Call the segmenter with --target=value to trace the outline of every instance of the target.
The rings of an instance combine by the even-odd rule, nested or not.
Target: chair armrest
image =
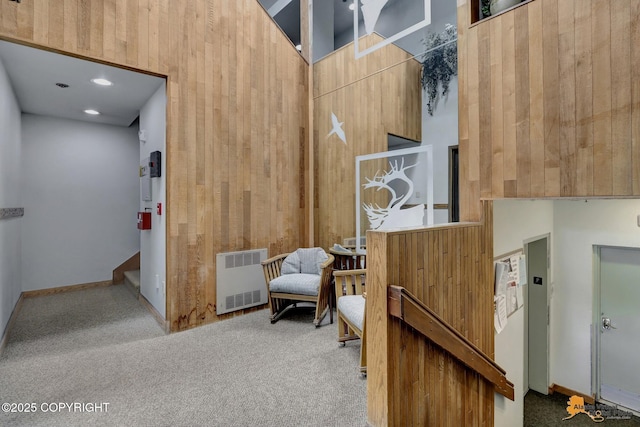
[[[328,259],[321,264],[321,270],[323,270],[327,268],[327,267],[331,267],[333,264],[335,259],[333,255],[331,254],[326,254],[328,255]]]
[[[261,262],[263,269],[266,285],[269,290],[269,283],[274,279],[281,275],[281,268],[283,260],[290,254],[286,253],[284,254],[277,255]]]
[[[333,270],[334,256],[328,253],[328,259],[321,264],[321,270],[320,274],[321,276],[321,280],[319,292],[323,299],[325,294],[327,299],[331,292],[331,274]]]
[[[261,261],[261,265],[263,265],[264,266],[279,260],[286,258],[290,253],[286,253],[278,255],[277,255],[268,259]]]
[[[336,277],[354,275],[366,275],[366,269],[353,269],[351,270],[334,270],[333,275]]]

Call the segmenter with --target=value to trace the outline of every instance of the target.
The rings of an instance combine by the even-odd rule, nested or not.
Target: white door
[[[627,248],[600,247],[600,291],[599,336],[599,382],[599,398],[640,412],[640,250]]]

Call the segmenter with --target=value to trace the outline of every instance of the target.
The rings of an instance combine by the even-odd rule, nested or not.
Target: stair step
[[[125,278],[124,282],[129,288],[137,296],[140,291],[140,270],[133,270],[124,272],[124,276]]]

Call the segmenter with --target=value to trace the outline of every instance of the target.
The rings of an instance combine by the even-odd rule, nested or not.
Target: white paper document
[[[495,296],[502,295],[506,294],[506,290],[507,284],[509,280],[509,267],[508,263],[502,262],[497,262],[495,270]]]
[[[518,281],[519,285],[527,285],[528,280],[527,279],[527,275],[526,258],[524,254],[523,254],[519,256],[518,265],[518,269],[519,277]]]
[[[496,332],[499,333],[504,329],[507,323],[507,317],[506,298],[504,294],[500,294],[494,298],[495,302],[494,324]]]

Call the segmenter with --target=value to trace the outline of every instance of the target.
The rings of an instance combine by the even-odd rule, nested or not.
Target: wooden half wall
[[[216,314],[216,253],[268,247],[270,255],[287,252],[306,244],[305,187],[310,171],[304,160],[309,152],[309,66],[256,0],[229,1],[225,0],[24,0],[20,3],[0,1],[0,38],[70,55],[166,77],[167,81],[167,303],[167,319],[173,332],[218,320]]]
[[[417,141],[421,140],[421,108],[420,63],[405,51],[392,44],[356,60],[352,42],[329,55],[313,65],[314,80],[314,176],[315,188],[314,209],[316,246],[327,248],[336,243],[342,244],[344,238],[355,237],[355,156],[388,151],[388,133]],[[346,144],[335,135],[328,136],[332,129],[331,113],[334,113],[341,123],[346,137]],[[360,39],[360,48],[363,50],[384,39],[375,33]]]
[[[480,216],[479,198],[508,198],[640,196],[640,50],[640,3],[636,0],[533,0],[510,11],[471,25],[470,0],[458,0],[460,179],[462,219],[473,220]]]
[[[477,374],[467,368],[445,351],[394,317],[390,316],[387,301],[388,286],[402,286],[489,357],[494,358],[493,301],[493,212],[491,200],[483,203],[481,223],[462,223],[408,230],[385,231],[368,231],[367,236],[367,299],[366,320],[368,340],[367,347],[368,376],[367,381],[368,421],[375,426],[492,426],[494,421],[494,387]]]

